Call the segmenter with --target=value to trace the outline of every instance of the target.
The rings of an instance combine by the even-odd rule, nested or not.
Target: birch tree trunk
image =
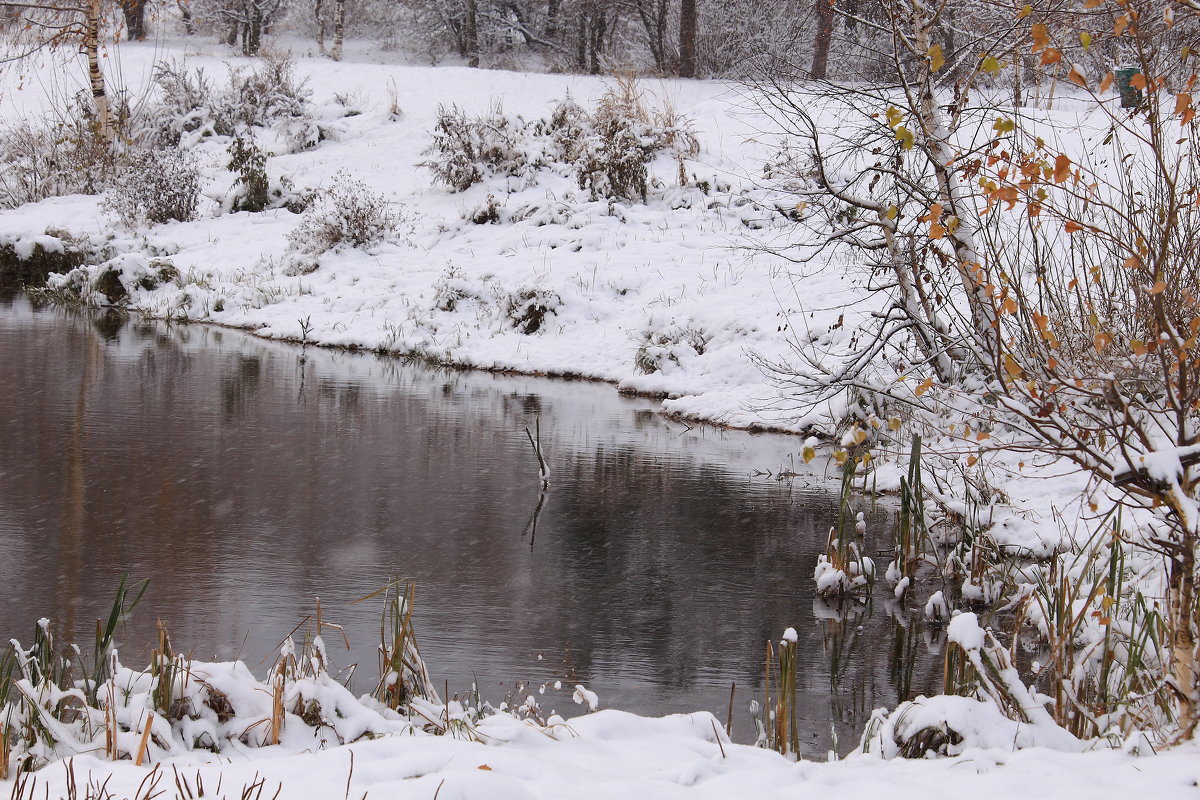
[[[341,61],[343,54],[343,48],[345,24],[345,0],[336,0],[334,12],[333,35],[333,45],[331,55],[332,59],[336,61]]]
[[[88,0],[86,9],[83,48],[87,61],[88,77],[96,115],[96,133],[103,142],[110,143],[114,136],[114,128],[110,98],[107,92],[105,77],[100,65],[99,45],[100,41],[100,26],[102,15],[101,0]]]

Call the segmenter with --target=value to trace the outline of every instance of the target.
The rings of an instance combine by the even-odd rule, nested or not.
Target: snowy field
[[[687,186],[679,186],[677,162],[660,157],[646,204],[593,200],[568,174],[542,169],[535,182],[497,178],[456,194],[434,184],[423,162],[440,104],[453,102],[474,115],[496,104],[529,120],[548,116],[554,101],[569,97],[588,107],[608,88],[605,79],[391,65],[361,51],[340,64],[312,57],[297,43],[298,68],[312,90],[321,142],[297,153],[281,136],[267,171],[301,189],[331,186],[341,172],[386,196],[402,223],[396,240],[362,249],[333,250],[299,270],[287,239],[302,219],[288,210],[223,213],[232,185],[225,141],[199,141],[191,150],[202,166],[205,196],[197,221],[136,230],[117,229],[94,197],[72,195],[0,213],[0,237],[21,249],[52,230],[111,241],[128,282],[131,308],[157,316],[243,327],[267,337],[384,351],[479,368],[595,378],[624,390],[663,396],[664,411],[731,426],[831,430],[839,409],[793,410],[755,363],[788,358],[790,337],[838,336],[872,308],[852,275],[834,265],[799,282],[783,259],[750,253],[755,238],[788,234],[790,223],[759,183],[775,142],[736,86],[712,82],[645,81],[643,91],[691,119],[700,153],[686,163]],[[398,724],[375,740],[324,749],[319,740],[295,739],[274,747],[161,753],[160,771],[97,760],[90,750],[36,774],[37,785],[11,789],[15,798],[72,797],[71,770],[81,792],[89,774],[116,798],[147,798],[144,781],[159,778],[166,797],[237,797],[260,780],[261,797],[429,798],[772,797],[918,798],[968,795],[983,800],[1018,797],[1196,797],[1200,766],[1194,742],[1157,755],[1035,737],[1030,748],[1012,752],[1028,733],[986,708],[961,723],[982,725],[959,756],[912,762],[863,752],[837,763],[794,763],[770,751],[729,743],[708,713],[649,720],[609,709],[540,727],[500,714],[480,722],[477,742],[430,735]],[[1009,464],[997,460],[996,479],[1020,505],[994,530],[996,540],[1046,554],[1057,546],[1061,532],[1048,524],[1052,511],[1077,503],[1083,479],[1068,472],[1020,490],[1004,481]],[[246,63],[200,41],[123,46],[112,59],[131,98],[143,98],[156,60],[186,58],[219,82],[226,62]],[[5,119],[40,113],[54,96],[78,86],[83,72],[44,64],[40,69],[6,73],[2,99]],[[552,305],[536,331],[521,331],[508,310],[535,295]],[[146,252],[170,259],[180,278],[149,289],[136,285],[139,273],[151,267]],[[494,224],[471,219],[495,205]]]

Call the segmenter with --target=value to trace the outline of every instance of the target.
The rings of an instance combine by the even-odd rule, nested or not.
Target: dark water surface
[[[86,646],[122,574],[151,579],[150,590],[120,639],[123,661],[141,667],[148,661],[156,618],[168,623],[176,647],[203,659],[242,658],[262,677],[281,639],[322,601],[326,619],[344,626],[352,648],[325,636],[337,664],[359,663],[353,689],[368,692],[377,674],[378,602],[351,603],[399,574],[417,580],[416,630],[436,681],[462,692],[476,675],[485,696],[498,701],[517,681],[565,683],[542,698],[543,708],[575,715],[568,687],[579,681],[599,693],[602,705],[651,715],[708,708],[725,720],[731,683],[737,682],[734,737],[751,739],[748,700],[762,695],[764,643],[794,625],[801,636],[800,703],[809,755],[849,746],[872,708],[941,684],[927,633],[880,597],[871,613],[843,618],[813,597],[812,570],[836,511],[823,475],[777,480],[780,466],[799,468],[799,439],[684,426],[653,413],[655,403],[619,397],[609,385],[436,370],[360,354],[307,350],[258,340],[234,331],[35,309],[19,298],[0,303],[0,637],[27,640],[42,615]],[[524,430],[539,420],[553,480],[533,529],[539,494],[538,468]],[[877,514],[871,528],[882,541],[887,517]]]

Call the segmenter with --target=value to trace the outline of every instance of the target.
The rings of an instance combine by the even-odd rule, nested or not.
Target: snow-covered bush
[[[179,271],[169,259],[149,258],[139,253],[125,253],[88,265],[82,265],[63,272],[50,274],[46,279],[44,293],[61,301],[78,302],[88,305],[119,305],[127,301],[134,290],[151,291],[165,283],[179,281]]]
[[[536,180],[537,171],[557,163],[572,171],[580,187],[589,191],[594,198],[645,200],[651,184],[649,165],[660,153],[670,153],[676,161],[679,184],[687,183],[686,159],[695,156],[700,149],[689,120],[665,103],[648,107],[634,78],[621,76],[604,94],[590,113],[569,97],[555,104],[549,118],[528,122],[518,116],[506,115],[497,102],[486,115],[471,116],[458,106],[440,107],[431,145],[425,152],[429,158],[420,164],[432,171],[435,181],[459,192],[492,177],[515,179],[522,187]],[[471,218],[494,221],[485,215],[471,214]]]
[[[489,176],[525,177],[542,164],[540,158],[531,155],[530,128],[520,116],[506,115],[497,101],[486,114],[471,116],[456,105],[439,107],[432,143],[424,153],[431,158],[420,164],[432,171],[436,181],[456,192],[464,191]]]
[[[650,374],[662,371],[669,364],[679,365],[705,352],[710,338],[704,331],[689,324],[682,324],[672,321],[668,326],[643,332],[641,342],[634,356],[634,365],[642,374]]]
[[[340,246],[362,248],[394,238],[402,220],[400,214],[393,209],[389,200],[360,182],[339,174],[332,185],[316,194],[313,202],[306,210],[300,224],[287,238],[293,252],[317,256]]]
[[[619,76],[601,97],[593,113],[582,115],[571,105],[561,105],[552,117],[561,127],[556,130],[555,140],[563,147],[562,154],[574,167],[580,188],[588,189],[594,197],[645,201],[649,188],[648,164],[661,152],[672,152],[677,159],[680,183],[686,182],[685,158],[698,154],[699,147],[688,120],[665,103],[657,108],[647,108],[636,80],[630,76]]]
[[[135,228],[142,224],[160,224],[170,221],[189,221],[194,217],[199,200],[201,183],[200,172],[194,161],[187,154],[175,149],[145,151],[135,156],[126,170],[117,180],[102,204],[102,209],[128,227]]]
[[[200,68],[192,69],[184,61],[162,62],[156,66],[154,77],[158,92],[156,100],[145,113],[142,124],[143,136],[153,144],[189,146],[209,136],[232,136],[247,128],[266,127],[278,131],[295,151],[314,146],[319,137],[310,102],[311,92],[303,81],[296,78],[294,61],[288,56],[272,54],[256,61],[253,67],[229,67],[228,82],[223,86],[215,85]]]
[[[109,186],[121,162],[121,150],[106,143],[99,137],[87,118],[70,109],[64,112],[72,122],[20,119],[0,130],[0,207],[12,208],[28,203],[39,202],[49,197],[71,194],[98,194]]]
[[[230,199],[231,210],[238,211],[260,212],[266,209],[271,198],[269,181],[266,170],[267,155],[257,144],[252,136],[235,135],[228,149],[230,159],[226,167],[236,175],[234,192]]]
[[[67,272],[87,262],[93,251],[88,244],[64,232],[48,230],[43,234],[16,238],[0,237],[0,286],[7,288],[37,287],[42,286],[49,274]]]
[[[514,328],[524,334],[533,334],[541,329],[548,314],[556,313],[562,302],[560,297],[555,291],[533,286],[525,286],[507,295],[503,302],[505,316]]]

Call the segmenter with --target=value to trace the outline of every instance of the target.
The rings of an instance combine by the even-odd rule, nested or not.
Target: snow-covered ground
[[[1067,755],[1038,747],[1017,751],[974,749],[956,758],[933,760],[886,760],[859,754],[838,762],[791,762],[773,752],[717,740],[714,717],[706,713],[649,719],[609,710],[574,719],[549,735],[500,716],[481,730],[488,743],[420,735],[387,737],[314,752],[292,753],[279,746],[256,752],[253,758],[240,754],[203,764],[192,758],[174,759],[159,766],[159,786],[165,797],[189,797],[176,783],[176,770],[197,797],[239,797],[243,787],[263,783],[262,797],[299,798],[409,798],[425,800],[523,800],[527,798],[713,798],[886,798],[924,800],[933,797],[970,797],[976,800],[1010,800],[1014,798],[1191,798],[1196,796],[1200,752],[1193,743],[1158,755],[1138,757],[1111,750]],[[66,797],[71,768],[81,791],[90,775],[116,798],[137,798],[152,769],[81,756],[34,773],[36,784],[26,797]]]
[[[402,220],[400,236],[390,243],[326,253],[312,272],[294,269],[287,238],[302,218],[288,211],[219,213],[232,184],[225,141],[200,142],[192,151],[203,167],[206,198],[198,220],[137,231],[117,229],[95,197],[69,196],[0,213],[0,236],[21,248],[52,229],[102,238],[114,235],[121,249],[168,256],[181,277],[152,289],[132,287],[131,307],[156,315],[244,327],[264,336],[388,351],[481,368],[602,379],[624,390],[664,395],[666,411],[740,427],[832,428],[838,409],[794,410],[785,403],[755,361],[787,359],[790,336],[819,337],[853,329],[853,316],[872,310],[851,273],[832,268],[796,282],[780,258],[750,254],[754,238],[788,230],[784,213],[763,207],[756,178],[775,143],[736,87],[714,82],[647,81],[642,88],[692,119],[701,153],[686,164],[690,185],[678,186],[676,162],[664,157],[652,166],[657,179],[646,205],[592,200],[566,173],[543,169],[535,183],[493,180],[456,194],[433,185],[423,161],[440,104],[455,103],[471,114],[485,112],[495,102],[529,120],[548,116],[553,102],[568,97],[587,107],[607,89],[605,79],[392,65],[365,58],[337,63],[299,53],[298,70],[308,79],[324,139],[315,149],[280,154],[267,164],[273,178],[287,177],[297,188],[330,186],[341,172],[387,197]],[[653,720],[605,709],[545,731],[500,714],[481,724],[482,743],[403,733],[313,753],[310,744],[174,756],[168,762],[194,785],[200,772],[209,796],[234,796],[260,778],[282,797],[413,797],[426,798],[814,796],[897,797],[970,794],[978,798],[1124,796],[1140,791],[1156,797],[1195,796],[1200,772],[1194,743],[1154,756],[1104,749],[1077,754],[1036,747],[1014,752],[994,735],[983,739],[987,747],[937,761],[886,760],[864,753],[834,764],[793,763],[773,753],[727,742],[707,713]],[[1084,481],[1069,473],[1010,496],[1026,506],[993,531],[997,541],[1047,552],[1058,544],[1060,532],[1046,527],[1053,508],[1072,504]],[[131,97],[142,97],[156,59],[185,57],[219,79],[229,54],[201,41],[124,45],[115,58]],[[4,118],[39,113],[50,101],[45,87],[70,85],[72,74],[47,65],[33,73],[4,75]],[[149,768],[103,762],[82,754],[72,764],[79,783],[94,772],[115,797],[135,797]],[[532,291],[553,299],[554,309],[532,334],[514,328],[506,309]],[[69,775],[60,764],[38,773],[38,788],[22,797],[67,796]],[[498,224],[476,224],[471,218],[491,196],[499,207]],[[167,772],[160,788],[175,793],[175,776]]]
[[[778,398],[751,357],[785,358],[789,323],[824,332],[859,294],[844,274],[804,283],[802,304],[779,259],[750,258],[748,234],[784,220],[751,202],[755,179],[774,142],[753,140],[761,121],[743,107],[740,88],[720,83],[646,80],[641,86],[650,105],[664,100],[692,120],[702,149],[686,166],[691,186],[679,188],[676,163],[665,156],[651,166],[657,182],[646,204],[591,201],[572,176],[543,169],[532,187],[494,179],[457,194],[435,185],[423,162],[440,104],[456,104],[470,114],[486,113],[494,103],[529,120],[548,117],[554,101],[569,98],[587,108],[613,82],[601,78],[343,62],[301,57],[297,70],[307,78],[325,140],[313,149],[270,159],[271,178],[287,177],[299,188],[329,186],[341,172],[387,196],[402,219],[401,236],[392,244],[326,254],[311,274],[287,275],[287,237],[301,219],[287,210],[219,215],[220,202],[231,188],[226,138],[192,148],[205,170],[205,202],[196,223],[159,225],[150,231],[114,231],[170,257],[185,281],[134,294],[133,305],[153,313],[251,328],[261,335],[408,353],[481,368],[598,378],[628,390],[667,395],[666,410],[740,427],[763,425],[799,430],[815,420],[775,407]],[[12,239],[56,228],[84,235],[114,233],[95,197],[72,196],[0,214],[0,233]],[[185,58],[217,81],[224,77],[228,52],[190,42],[122,46],[119,60],[130,95],[142,96],[154,60]],[[507,299],[531,289],[556,297],[558,306],[538,332],[527,335],[514,328],[504,313]],[[4,114],[29,113],[47,103],[44,87],[30,79],[17,91],[10,72]],[[490,195],[499,203],[501,223],[478,225],[467,219]],[[634,362],[645,345],[659,368],[648,373]],[[803,318],[784,319],[803,304]],[[402,113],[392,116],[393,95]]]

